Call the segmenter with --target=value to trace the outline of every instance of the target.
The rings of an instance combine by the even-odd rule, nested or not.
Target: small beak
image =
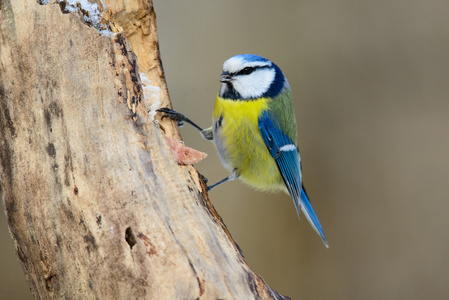
[[[220,80],[218,80],[222,83],[228,83],[232,81],[232,76],[227,72],[223,72],[220,76]]]

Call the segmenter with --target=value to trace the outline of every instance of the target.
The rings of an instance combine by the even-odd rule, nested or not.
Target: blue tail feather
[[[300,205],[305,215],[309,222],[317,233],[319,234],[322,239],[323,242],[327,248],[329,247],[327,241],[320,223],[315,213],[305,192],[304,188],[302,188],[301,191],[300,201]],[[298,210],[298,214],[299,216],[299,212]]]

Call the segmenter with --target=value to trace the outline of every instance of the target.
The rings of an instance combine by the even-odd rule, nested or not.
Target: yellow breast
[[[265,98],[261,98],[249,101],[243,101],[224,99],[217,96],[213,113],[213,119],[214,141],[219,155],[222,162],[231,172],[235,171],[243,181],[254,187],[265,190],[270,189],[286,189],[275,162],[262,139],[258,125],[258,118],[263,111],[268,109],[269,99]]]

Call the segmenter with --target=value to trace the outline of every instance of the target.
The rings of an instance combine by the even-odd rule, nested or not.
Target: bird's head
[[[223,72],[220,79],[222,86],[219,93],[220,97],[227,99],[238,100],[247,100],[256,99],[262,97],[275,97],[288,85],[287,81],[279,67],[269,60],[260,56],[251,54],[241,54],[232,57],[225,61],[223,67]]]

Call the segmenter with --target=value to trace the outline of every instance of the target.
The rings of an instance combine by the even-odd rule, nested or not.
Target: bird
[[[214,141],[218,155],[225,168],[229,171],[229,175],[221,181],[207,187],[208,191],[228,181],[239,179],[256,189],[268,191],[284,191],[292,197],[299,219],[302,210],[308,221],[321,238],[324,244],[328,249],[328,243],[318,218],[312,207],[303,185],[299,149],[297,145],[297,127],[292,98],[291,88],[282,70],[270,60],[255,54],[240,54],[227,59],[223,65],[223,72],[220,77],[221,87],[216,98],[212,116],[212,126],[205,129],[199,126],[184,115],[167,107],[158,109],[163,114],[162,118],[167,117],[174,119],[181,127],[186,121],[200,131],[204,139]]]

